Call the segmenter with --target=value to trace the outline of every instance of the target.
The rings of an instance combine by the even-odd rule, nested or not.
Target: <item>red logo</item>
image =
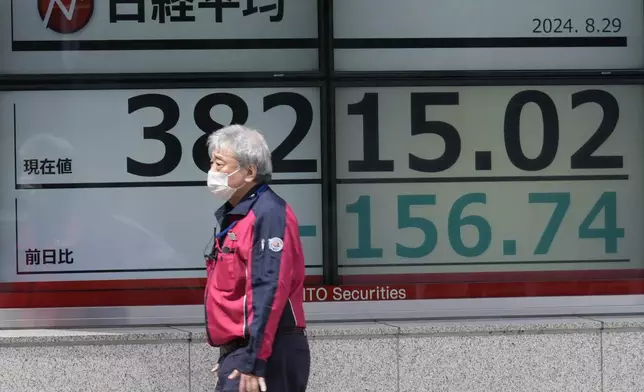
[[[38,9],[40,16],[46,27],[60,34],[69,34],[74,33],[82,29],[88,24],[92,17],[94,9],[94,0],[38,0]]]

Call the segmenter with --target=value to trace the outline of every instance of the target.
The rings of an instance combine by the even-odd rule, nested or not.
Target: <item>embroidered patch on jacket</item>
[[[278,252],[282,250],[283,248],[283,240],[277,237],[273,237],[268,240],[268,246],[270,250],[274,252]]]

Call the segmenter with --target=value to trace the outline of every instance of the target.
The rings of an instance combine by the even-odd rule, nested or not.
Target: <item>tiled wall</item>
[[[327,324],[310,326],[309,333],[312,352],[312,363],[309,392],[396,391],[444,391],[467,392],[518,391],[523,392],[566,391],[583,392],[606,391],[644,391],[644,318],[621,318],[601,319],[573,318],[569,319],[502,320],[414,323]],[[208,346],[201,327],[169,327],[154,329],[20,330],[0,331],[0,392],[61,391],[140,391],[205,392],[214,390],[216,380],[210,372],[219,351]]]

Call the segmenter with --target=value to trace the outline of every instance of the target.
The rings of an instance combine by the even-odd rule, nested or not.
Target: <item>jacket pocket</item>
[[[233,291],[240,280],[240,270],[242,274],[244,272],[238,267],[239,261],[234,253],[220,253],[215,264],[214,277],[214,286],[219,290],[229,292]]]

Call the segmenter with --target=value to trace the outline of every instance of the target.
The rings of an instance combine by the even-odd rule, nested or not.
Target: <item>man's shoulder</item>
[[[286,225],[286,221],[290,225],[297,219],[290,205],[280,196],[271,189],[269,187],[254,204],[252,209],[256,220],[264,221],[279,222]]]
[[[253,205],[253,211],[256,217],[264,217],[274,215],[278,216],[280,214],[284,213],[286,209],[290,208],[287,202],[270,188],[261,194],[261,195]]]

